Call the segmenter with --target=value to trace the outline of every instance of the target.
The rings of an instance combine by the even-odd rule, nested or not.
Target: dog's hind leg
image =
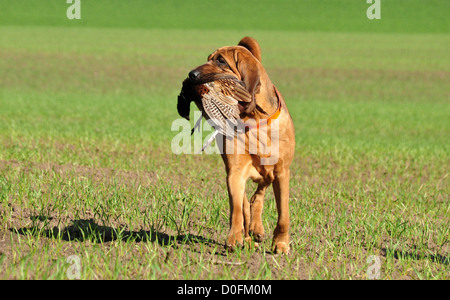
[[[249,234],[250,222],[251,215],[250,212],[250,204],[245,193],[244,192],[243,203],[243,207],[244,227],[244,235],[245,243],[246,241],[249,245],[251,242],[251,238]]]
[[[262,242],[264,239],[264,228],[262,222],[262,215],[264,200],[265,191],[267,186],[266,184],[258,184],[257,189],[253,195],[250,200],[250,212],[251,216],[250,227],[250,233],[257,242]]]
[[[278,219],[274,234],[272,246],[275,253],[283,253],[287,254],[289,251],[289,189],[289,183],[290,173],[288,168],[286,168],[280,172],[277,172],[275,179],[273,183],[274,192],[278,214]]]

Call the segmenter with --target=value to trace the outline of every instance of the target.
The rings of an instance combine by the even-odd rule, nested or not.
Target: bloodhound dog
[[[225,78],[239,81],[248,93],[248,101],[239,101],[238,105],[240,121],[245,124],[245,130],[239,134],[247,140],[244,151],[225,151],[221,154],[226,168],[230,210],[230,227],[226,242],[226,248],[232,250],[238,245],[243,246],[245,242],[251,243],[252,237],[258,243],[264,239],[265,233],[262,221],[262,212],[266,188],[272,183],[279,217],[273,233],[272,250],[276,253],[289,253],[289,184],[290,174],[289,167],[293,159],[295,148],[295,140],[294,125],[283,98],[271,81],[262,64],[260,47],[257,41],[250,37],[245,37],[235,46],[221,47],[209,55],[206,63],[190,71],[187,81],[191,84],[201,84]],[[267,158],[268,154],[259,150],[250,152],[248,140],[255,136],[259,139],[262,135],[254,131],[266,129],[266,140],[261,144],[278,144],[276,149],[271,148],[272,156],[276,159],[262,161]],[[249,178],[258,184],[256,191],[248,201],[245,192],[246,182]],[[186,112],[186,103],[180,103],[179,96],[178,111],[181,116],[189,118],[189,105]],[[231,139],[221,136],[224,144],[236,143],[237,137]],[[277,123],[276,131],[271,127]],[[182,96],[181,102],[185,101]]]

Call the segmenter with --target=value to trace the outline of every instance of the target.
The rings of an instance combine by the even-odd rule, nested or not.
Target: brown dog
[[[295,141],[294,126],[286,105],[281,95],[271,82],[261,62],[260,46],[254,38],[244,37],[237,46],[231,46],[219,48],[208,57],[208,62],[190,71],[188,81],[193,84],[200,84],[226,78],[231,78],[242,82],[248,92],[249,100],[244,102],[239,102],[240,119],[245,123],[250,119],[257,125],[248,126],[242,135],[246,138],[245,149],[244,153],[237,151],[221,153],[226,169],[230,208],[230,228],[227,239],[226,245],[231,251],[238,244],[244,245],[243,234],[246,242],[251,242],[250,234],[258,243],[264,239],[264,230],[261,218],[265,191],[268,185],[273,184],[278,214],[278,220],[273,235],[272,249],[277,253],[287,253],[289,249],[289,166],[293,159],[295,148]],[[271,132],[271,123],[277,123],[277,159],[268,164],[262,164],[263,159],[268,156],[260,151],[249,151],[249,141],[251,137],[251,133],[257,130],[267,129],[267,140],[262,143],[268,145],[275,142]],[[248,202],[245,193],[246,180],[250,178],[258,184],[257,190]],[[189,118],[189,102],[181,104],[179,99],[178,110],[181,116]],[[223,144],[236,143],[237,138],[229,139],[223,137]],[[261,137],[259,133],[253,136]]]

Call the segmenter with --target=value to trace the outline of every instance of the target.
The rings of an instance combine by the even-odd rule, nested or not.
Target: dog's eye
[[[220,56],[215,60],[219,63],[217,64],[223,65],[227,67],[228,67],[228,65],[225,59],[221,56]]]

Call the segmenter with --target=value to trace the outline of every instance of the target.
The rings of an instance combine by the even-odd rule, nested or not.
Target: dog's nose
[[[189,72],[189,78],[192,80],[194,80],[198,78],[200,74],[201,73],[197,70],[195,69]]]

